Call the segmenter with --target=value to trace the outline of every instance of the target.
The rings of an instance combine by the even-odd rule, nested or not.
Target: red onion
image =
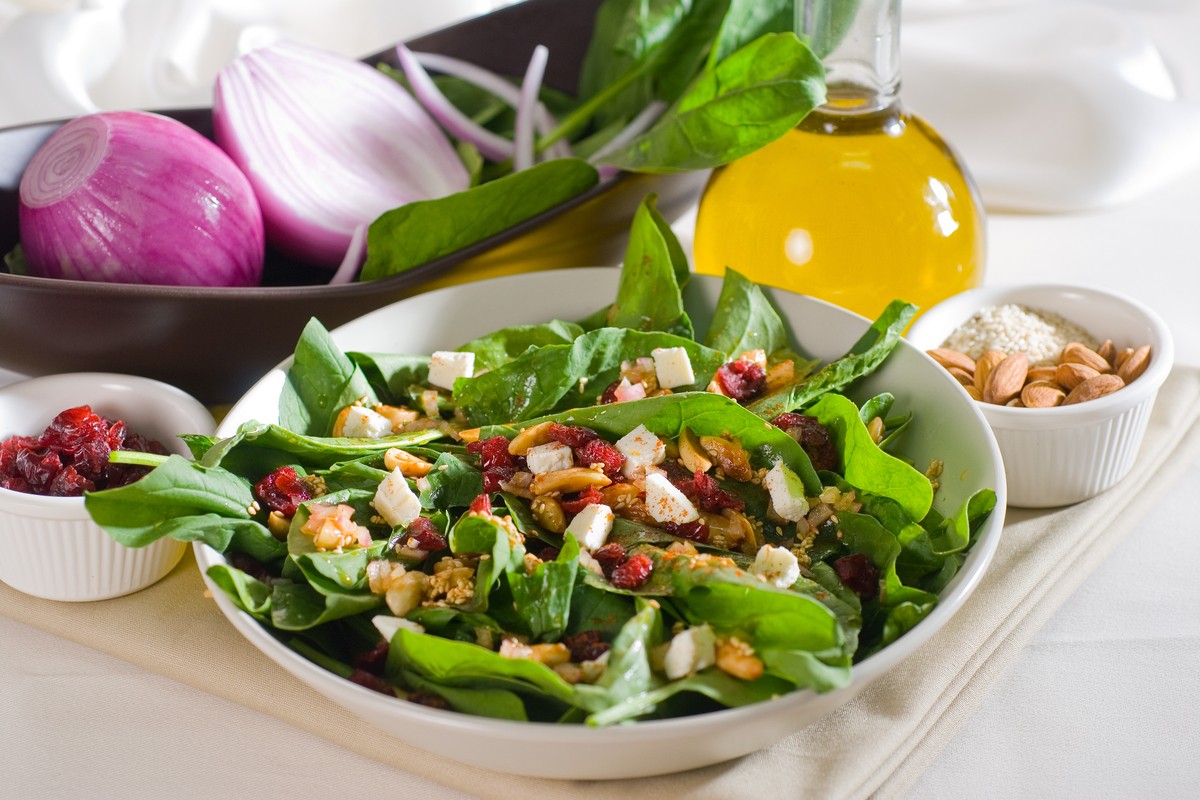
[[[216,145],[179,121],[155,114],[128,111],[98,113],[78,118],[62,126],[38,149],[22,176],[19,193],[19,220],[22,245],[30,274],[43,277],[126,283],[223,286],[251,286],[260,282],[264,255],[264,232],[261,211],[247,179]]]
[[[469,175],[445,134],[403,87],[364,63],[298,44],[280,43],[247,53],[220,71],[215,85],[214,126],[216,140],[249,177],[262,207],[268,241],[276,248],[306,262],[334,269],[342,262],[357,226],[373,222],[381,213],[414,201],[441,197],[469,188]]]
[[[535,49],[526,71],[520,91],[519,102],[517,106],[514,130],[514,171],[526,170],[533,165],[535,156],[533,139],[536,109],[548,57],[548,48],[539,44]]]

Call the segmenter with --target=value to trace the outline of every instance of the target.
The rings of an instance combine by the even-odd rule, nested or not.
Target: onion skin
[[[468,188],[471,179],[451,143],[427,112],[395,81],[362,62],[296,43],[282,42],[247,53],[219,71],[214,92],[214,138],[249,178],[262,207],[267,239],[273,248],[309,264],[333,270],[343,261],[356,228],[372,223],[382,213],[415,201],[442,197]]]
[[[248,180],[231,160],[210,140],[178,121],[150,112],[123,111],[92,114],[70,121],[52,135],[32,158],[20,181],[19,220],[22,246],[31,276],[122,283],[201,286],[254,286],[261,281],[264,255],[264,229],[259,205]]]

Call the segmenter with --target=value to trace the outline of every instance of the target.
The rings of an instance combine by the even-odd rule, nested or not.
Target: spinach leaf
[[[383,604],[384,597],[368,593],[339,593],[323,594],[310,585],[303,583],[278,583],[273,587],[271,605],[271,625],[279,630],[295,631],[306,630],[336,620],[373,610]]]
[[[757,285],[733,269],[726,268],[721,291],[712,320],[704,341],[707,346],[720,351],[732,358],[750,350],[761,349],[768,355],[790,349],[788,333],[778,313]]]
[[[605,320],[607,326],[647,331],[663,331],[690,339],[694,338],[693,326],[684,308],[680,289],[690,275],[687,257],[669,225],[654,207],[655,197],[651,195],[642,201],[635,214],[620,277],[616,301],[608,308]]]
[[[559,320],[553,320],[547,323],[532,325],[521,325],[504,328],[459,346],[456,350],[475,353],[475,371],[496,369],[524,353],[530,348],[556,344],[569,344],[583,333],[583,328],[576,323]]]
[[[476,571],[475,591],[472,603],[473,610],[483,612],[488,610],[489,596],[493,587],[503,574],[523,563],[524,549],[520,544],[512,545],[507,529],[493,515],[465,514],[450,528],[449,541],[451,551],[456,554],[480,554],[488,556],[479,561]]]
[[[599,159],[605,164],[629,170],[652,172],[673,172],[713,168],[742,157],[779,138],[825,100],[822,66],[814,54],[792,33],[768,34],[750,43],[702,74],[652,128],[624,147]]]
[[[826,365],[812,375],[802,377],[793,383],[752,402],[747,408],[768,421],[785,412],[798,410],[827,392],[838,391],[854,381],[871,373],[881,365],[897,344],[904,329],[915,313],[917,307],[895,299],[844,356]]]
[[[452,709],[459,712],[484,717],[517,721],[528,721],[528,716],[520,696],[514,692],[502,689],[474,689],[442,684],[424,677],[413,671],[401,670],[400,674],[403,682],[414,690],[433,693],[445,699]]]
[[[601,587],[593,585],[586,580],[586,575],[591,575],[590,571],[583,570],[577,577],[577,583],[572,593],[569,632],[573,634],[589,630],[598,630],[608,638],[616,635],[635,612],[633,599],[629,596],[611,592]]]
[[[459,250],[501,232],[583,193],[598,182],[598,174],[592,166],[580,159],[562,158],[543,162],[527,169],[442,198],[413,202],[384,213],[368,229],[368,255],[359,280],[371,280],[397,274]]]
[[[794,0],[730,0],[729,6],[708,56],[707,64],[711,69],[727,57],[764,34],[795,31],[795,19]]]
[[[265,622],[270,620],[272,593],[271,587],[241,570],[220,562],[210,567],[206,573],[230,598],[237,607],[259,620]]]
[[[659,685],[662,681],[654,673],[650,664],[650,653],[663,639],[661,614],[655,605],[639,600],[637,613],[624,624],[612,644],[604,673],[595,685],[581,684],[577,686],[578,704],[589,710],[597,711],[643,694]],[[598,724],[590,718],[588,724]]]
[[[550,345],[530,351],[499,368],[471,378],[460,378],[455,382],[454,399],[472,425],[484,425],[529,419],[555,410],[592,405],[606,386],[618,378],[622,362],[648,356],[654,348],[683,347],[688,353],[696,378],[694,386],[704,387],[725,359],[722,354],[684,338],[661,332],[645,332],[621,328],[600,328],[581,335],[571,345]]]
[[[530,635],[534,640],[550,642],[559,641],[567,627],[570,613],[572,593],[578,568],[579,547],[575,537],[568,535],[558,556],[554,561],[540,563],[528,574],[517,571],[508,572],[507,577],[515,612],[525,624]]]
[[[409,390],[414,385],[420,386],[427,383],[430,356],[424,355],[414,355],[350,352],[346,354],[359,367],[375,391],[379,399],[402,403],[415,401]]]
[[[281,426],[307,435],[326,435],[332,430],[335,416],[346,406],[363,397],[373,401],[377,399],[372,388],[360,370],[336,345],[326,329],[315,317],[306,324],[295,349],[293,363],[289,366],[279,400],[279,421]]]
[[[747,681],[735,678],[717,669],[708,669],[678,680],[669,682],[648,691],[630,696],[626,700],[589,716],[585,722],[592,726],[605,726],[627,721],[643,716],[671,698],[683,693],[690,692],[705,696],[727,707],[736,707],[766,701],[791,691],[794,687],[788,682],[770,675],[765,675],[753,681]]]
[[[829,433],[838,451],[845,480],[857,488],[895,500],[913,520],[922,520],[931,508],[933,496],[932,485],[927,477],[903,461],[881,450],[874,442],[862,421],[858,409],[852,401],[840,395],[826,394],[806,412],[817,418]]]
[[[483,491],[482,474],[463,460],[451,454],[442,454],[437,460],[427,477],[429,488],[422,490],[420,494],[421,508],[446,510],[467,507]]]

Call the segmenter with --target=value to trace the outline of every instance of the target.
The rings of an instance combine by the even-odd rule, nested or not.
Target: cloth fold
[[[827,798],[892,797],[902,795],[930,763],[1033,634],[1160,497],[1187,466],[1200,457],[1200,369],[1177,367],[1161,390],[1138,459],[1131,473],[1116,487],[1086,503],[1055,510],[1010,510],[994,561],[974,594],[951,620],[920,649],[841,708],[772,747],[735,761],[684,773],[635,781],[577,782],[521,778],[458,765],[369,728],[365,723],[298,682],[241,638],[204,593],[204,587],[191,554],[164,581],[135,595],[99,603],[65,604],[31,598],[0,584],[0,612],[18,621],[80,643],[283,720],[371,758],[484,798],[556,798],[568,794],[584,798],[670,797],[719,798],[772,796],[781,785],[802,787],[804,795]]]

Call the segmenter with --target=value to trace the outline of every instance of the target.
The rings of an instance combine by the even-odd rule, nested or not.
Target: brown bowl
[[[497,235],[399,275],[379,280],[334,286],[324,285],[331,274],[300,265],[276,252],[268,252],[263,286],[247,288],[182,287],[100,283],[31,277],[0,272],[0,367],[34,376],[65,372],[108,371],[139,375],[174,384],[209,404],[232,402],[278,361],[290,354],[305,323],[314,316],[331,328],[386,304],[439,285],[532,270],[617,263],[623,255],[632,214],[646,193],[658,193],[658,208],[669,221],[678,218],[698,197],[706,174],[642,175],[623,173],[572,200]],[[504,74],[521,75],[534,45],[545,44],[552,52],[546,79],[548,85],[571,92],[577,84],[579,67],[591,31],[598,0],[531,0],[409,41],[412,49],[459,57]],[[0,254],[9,252],[18,242],[18,188],[21,174],[40,144],[66,120],[0,129]],[[209,108],[162,112],[211,137],[211,113]],[[390,51],[365,59],[395,63]]]

